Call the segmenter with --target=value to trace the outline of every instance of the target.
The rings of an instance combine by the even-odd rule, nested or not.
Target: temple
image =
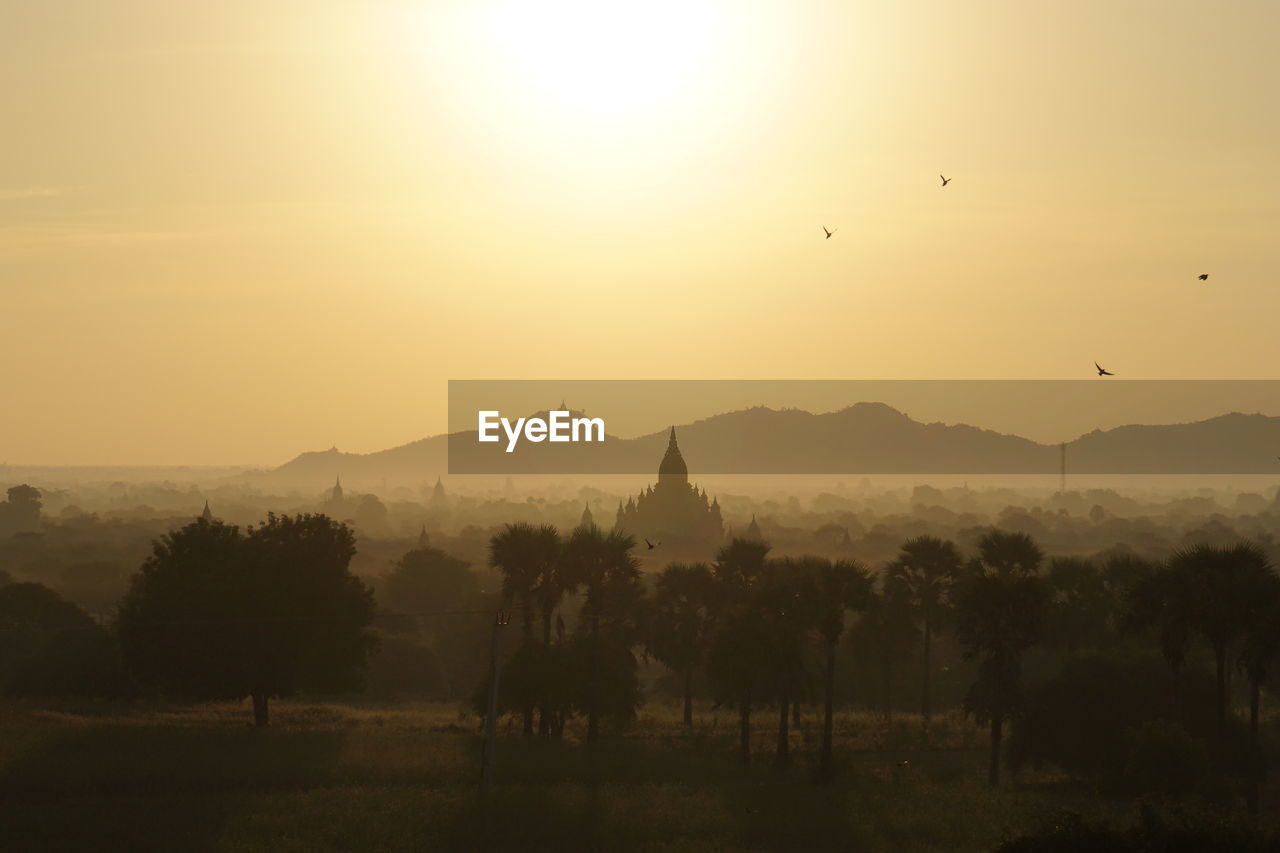
[[[689,482],[688,468],[678,446],[674,427],[672,427],[667,448],[659,467],[657,484],[649,486],[635,498],[629,498],[625,505],[619,504],[615,528],[635,536],[679,546],[704,546],[719,543],[723,537],[723,522],[718,500],[709,500],[705,492]]]

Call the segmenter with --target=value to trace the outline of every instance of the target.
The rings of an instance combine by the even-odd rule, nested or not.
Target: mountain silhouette
[[[1060,462],[1060,447],[965,424],[922,423],[883,403],[864,402],[830,413],[757,407],[720,414],[676,427],[680,447],[694,474],[1057,474]],[[453,473],[538,474],[653,474],[668,442],[667,428],[628,440],[610,435],[604,443],[520,443],[512,454],[505,453],[505,442],[480,444],[475,430],[431,437],[370,454],[348,454],[336,450],[304,453],[269,473],[269,477],[327,485],[338,475],[355,480],[421,481],[449,471]],[[1254,414],[1230,413],[1190,424],[1132,425],[1090,432],[1067,443],[1068,471],[1074,474],[1268,474],[1280,449],[1280,418]]]

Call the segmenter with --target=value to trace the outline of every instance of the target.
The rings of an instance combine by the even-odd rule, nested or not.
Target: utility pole
[[[1065,441],[1060,444],[1060,486],[1059,490],[1062,494],[1066,492],[1067,452],[1067,445]]]
[[[491,788],[493,779],[493,760],[496,737],[496,716],[497,718],[501,644],[501,629],[509,623],[510,615],[507,611],[498,610],[495,615],[492,632],[488,701],[482,758],[481,789],[486,792]]]

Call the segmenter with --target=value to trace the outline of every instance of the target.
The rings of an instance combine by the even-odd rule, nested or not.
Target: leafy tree
[[[978,679],[970,690],[965,702],[967,710],[990,727],[989,783],[998,786],[1000,751],[1004,724],[1020,700],[1021,663],[1024,652],[1040,638],[1049,595],[1048,586],[1036,573],[1044,554],[1026,534],[991,531],[979,541],[979,558],[970,565],[965,577],[955,587],[956,634],[967,659],[979,661]]]
[[[901,585],[918,613],[921,627],[923,656],[922,669],[921,707],[923,720],[927,726],[931,718],[930,663],[933,629],[947,604],[951,586],[962,564],[960,553],[954,543],[931,536],[920,536],[905,542],[897,559],[889,566],[888,571]]]
[[[0,536],[8,535],[15,532],[35,530],[39,524],[42,505],[40,490],[29,485],[23,484],[8,488],[6,502],[0,502]]]
[[[464,608],[471,605],[479,592],[479,580],[469,567],[467,562],[435,548],[413,549],[404,554],[383,581],[387,602],[394,610],[411,613]]]
[[[237,527],[201,520],[158,539],[119,607],[118,630],[127,663],[139,677],[177,694],[205,698],[253,697],[255,725],[268,724],[268,699],[305,690],[337,690],[358,687],[374,641],[369,629],[374,613],[373,592],[348,570],[355,548],[351,529],[323,515],[270,516],[265,523],[242,534]]]
[[[12,583],[0,587],[0,694],[11,696],[47,697],[82,696],[121,696],[129,691],[128,681],[122,670],[117,647],[111,635],[80,608],[39,583]]]
[[[714,614],[719,595],[714,574],[709,566],[703,563],[687,564],[673,563],[660,573],[656,584],[648,642],[648,647],[655,657],[681,677],[683,684],[683,720],[685,725],[691,727],[693,723],[692,700],[694,671],[704,663],[713,636]]]

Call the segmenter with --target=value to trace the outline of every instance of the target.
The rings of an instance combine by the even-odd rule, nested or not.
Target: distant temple
[[[669,544],[702,545],[719,543],[723,537],[724,528],[718,499],[708,501],[705,490],[700,490],[689,482],[688,469],[679,449],[673,427],[670,434],[668,447],[659,467],[657,486],[648,486],[637,498],[629,498],[625,505],[619,504],[615,527],[634,536],[663,541]]]
[[[206,522],[213,522],[215,518],[211,510],[208,500],[205,501],[203,512],[200,514],[200,519]]]
[[[340,476],[335,479],[335,485],[332,490],[329,500],[335,503],[338,503],[344,500],[344,493],[340,481]]]
[[[581,517],[579,527],[583,529],[588,529],[594,525],[594,518],[591,512],[588,504],[584,504],[584,510]]]
[[[430,548],[430,539],[424,523],[419,534],[417,544],[417,549],[425,549]]]

